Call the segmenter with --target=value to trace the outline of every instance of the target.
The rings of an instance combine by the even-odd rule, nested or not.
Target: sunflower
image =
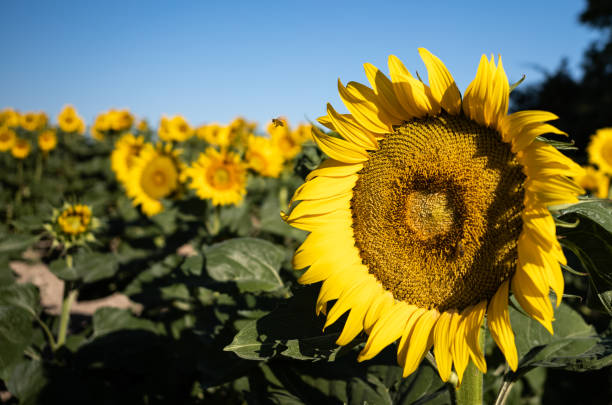
[[[38,144],[41,150],[46,153],[52,150],[56,147],[57,143],[57,136],[53,130],[47,130],[43,132],[38,136]]]
[[[596,134],[592,136],[589,146],[587,148],[590,163],[597,165],[601,171],[612,176],[612,128],[604,128],[596,131]]]
[[[0,127],[0,151],[5,152],[11,150],[17,138],[16,133],[11,129],[7,127]]]
[[[31,150],[31,146],[29,141],[25,139],[21,138],[16,138],[16,139],[11,149],[11,155],[17,159],[25,159],[29,154]]]
[[[606,198],[608,197],[610,181],[609,177],[604,173],[593,167],[589,166],[584,168],[585,170],[583,174],[575,177],[575,181],[583,188],[588,191],[591,191],[596,197],[601,198]]]
[[[133,135],[128,133],[120,137],[115,144],[115,147],[111,154],[111,168],[119,181],[125,183],[129,176],[130,171],[134,165],[135,160],[143,149],[145,144],[143,135],[136,137]]]
[[[43,128],[47,125],[48,118],[46,114],[41,112],[41,113],[28,112],[20,116],[20,126],[24,129],[28,131],[35,131]]]
[[[57,222],[63,232],[69,235],[77,235],[85,233],[87,230],[91,221],[91,210],[87,205],[77,204],[68,206],[58,215]]]
[[[171,196],[176,193],[179,188],[179,175],[181,171],[181,164],[178,158],[180,151],[172,149],[171,144],[162,145],[161,143],[154,147],[152,144],[146,144],[140,152],[140,155],[134,159],[133,166],[129,173],[125,181],[125,185],[128,196],[132,197],[134,206],[140,205],[143,212],[148,216],[152,216],[157,214],[163,210],[163,205],[160,200]]]
[[[20,116],[18,112],[11,108],[6,108],[0,112],[0,127],[4,126],[9,127],[15,127],[19,126],[20,120]]]
[[[215,123],[210,124],[201,126],[196,130],[196,135],[201,139],[205,141],[211,145],[218,146],[222,148],[226,148],[233,143],[236,132],[232,130],[232,126],[223,126],[219,124]]]
[[[240,160],[240,156],[231,152],[219,152],[210,146],[205,152],[200,154],[198,160],[185,170],[185,177],[191,178],[190,188],[194,189],[199,197],[203,199],[211,199],[214,205],[222,205],[239,204],[243,199],[246,193],[246,165]]]
[[[74,107],[70,105],[66,105],[62,110],[58,116],[58,124],[61,130],[68,133],[77,133],[81,134],[84,133],[85,125],[83,119],[79,116]]]
[[[487,371],[485,360],[479,344],[479,329],[486,313],[489,329],[512,369],[516,370],[518,358],[508,311],[509,290],[528,313],[552,333],[553,308],[549,299],[550,288],[556,293],[556,305],[560,304],[564,286],[560,263],[566,263],[548,206],[576,202],[583,190],[567,177],[583,172],[580,167],[546,143],[535,139],[541,134],[562,132],[545,122],[558,117],[545,111],[523,111],[508,115],[509,84],[501,63],[482,57],[476,75],[462,98],[451,74],[439,59],[423,48],[418,49],[429,73],[429,86],[412,76],[396,56],[389,56],[390,79],[369,63],[364,66],[371,88],[351,81],[346,87],[338,81],[340,96],[351,114],[338,114],[328,103],[326,116],[318,120],[342,137],[331,136],[313,128],[315,142],[329,156],[294,194],[288,214],[281,214],[290,225],[311,232],[292,259],[295,269],[308,269],[298,281],[305,284],[323,282],[315,310],[327,314],[326,327],[338,320],[343,313],[350,312],[337,343],[345,346],[363,330],[369,336],[358,360],[369,360],[398,338],[397,356],[406,376],[414,372],[432,344],[441,378],[448,381],[453,363],[460,382],[470,358],[483,373]],[[327,303],[336,300],[328,312]]]
[[[193,135],[194,131],[183,116],[178,115],[171,118],[162,117],[158,133],[161,140],[168,141],[175,141],[182,142],[188,140]]]
[[[263,176],[277,178],[282,170],[284,161],[282,153],[274,143],[273,144],[269,138],[251,135],[248,140],[248,148],[245,157],[247,163],[249,167]]]

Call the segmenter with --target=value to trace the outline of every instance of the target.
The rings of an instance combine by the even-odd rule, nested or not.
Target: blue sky
[[[264,126],[273,116],[287,116],[292,124],[322,115],[327,101],[345,112],[337,93],[336,80],[367,82],[362,65],[369,61],[386,72],[388,54],[396,54],[412,72],[419,71],[425,80],[425,69],[416,48],[425,47],[442,59],[463,91],[474,77],[481,54],[501,54],[509,80],[513,83],[526,73],[526,84],[535,83],[543,77],[536,66],[553,71],[564,57],[569,58],[572,71],[577,77],[583,51],[598,33],[579,24],[578,16],[586,4],[582,0],[551,0],[499,2],[466,0],[460,1],[336,2],[326,1],[278,2],[254,1],[219,2],[197,1],[22,1],[3,2],[3,21],[0,27],[2,58],[0,65],[0,108],[13,107],[21,111],[44,110],[54,118],[65,103],[72,103],[89,124],[96,114],[112,107],[126,108],[156,125],[161,114],[182,114],[194,125],[214,121],[226,123],[239,114]]]

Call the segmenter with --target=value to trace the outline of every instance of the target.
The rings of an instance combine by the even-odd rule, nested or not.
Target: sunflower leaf
[[[515,381],[534,367],[545,367],[562,368],[577,371],[597,369],[612,363],[612,339],[604,336],[598,336],[593,326],[587,324],[579,314],[567,305],[563,304],[555,310],[554,335],[549,334],[538,322],[510,307],[510,316],[513,329],[517,332],[515,336],[517,349],[520,359],[517,371],[509,374],[506,378]]]
[[[278,272],[285,257],[284,249],[267,241],[259,239],[245,237],[247,238],[237,238],[218,243],[206,248],[205,253],[208,273],[212,279],[222,282],[234,282],[242,292],[273,291],[279,289],[284,285]]]
[[[579,220],[578,226],[571,229],[560,229],[559,234],[563,237],[561,241],[562,245],[571,251],[578,259],[590,277],[590,286],[594,291],[605,310],[612,316],[612,203],[604,200],[599,200],[575,204],[560,212],[560,218],[564,221],[572,221]]]

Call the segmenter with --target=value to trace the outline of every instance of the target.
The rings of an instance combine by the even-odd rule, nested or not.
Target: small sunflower
[[[211,199],[214,205],[228,205],[233,204],[238,205],[243,199],[246,193],[246,165],[242,162],[237,154],[230,152],[219,152],[210,146],[205,152],[200,154],[198,160],[185,170],[185,177],[191,178],[190,188],[194,189],[199,197],[203,199]]]
[[[610,179],[605,173],[593,167],[589,166],[584,168],[584,173],[575,177],[575,180],[579,186],[586,190],[591,192],[598,198],[607,198],[609,193]]]
[[[19,126],[20,122],[20,116],[18,112],[11,108],[6,108],[0,112],[0,127],[11,127],[11,128]]]
[[[592,136],[589,146],[587,148],[590,163],[597,165],[601,171],[612,176],[612,128],[604,128],[596,131],[596,134]]]
[[[69,235],[78,235],[86,232],[91,222],[91,210],[88,206],[80,204],[71,205],[63,210],[57,219],[57,222],[63,232]]]
[[[132,198],[134,206],[140,205],[143,212],[148,216],[152,216],[160,213],[163,209],[163,205],[160,199],[170,197],[178,191],[180,185],[179,178],[181,170],[181,164],[178,158],[180,151],[172,149],[171,144],[162,145],[161,143],[154,147],[152,144],[146,144],[140,152],[139,156],[134,159],[133,165],[125,181],[125,185],[128,196]]]
[[[313,129],[318,146],[329,156],[294,194],[290,212],[282,215],[290,225],[311,232],[292,259],[295,269],[307,269],[299,281],[306,284],[323,282],[315,310],[327,314],[326,326],[336,322],[344,312],[350,311],[337,343],[344,346],[364,330],[369,338],[358,359],[369,360],[398,338],[397,355],[405,377],[415,371],[432,344],[441,379],[448,381],[453,364],[460,382],[470,358],[481,371],[486,373],[486,363],[478,341],[480,327],[486,313],[490,333],[514,371],[519,362],[507,306],[510,289],[525,311],[552,333],[553,309],[548,295],[552,287],[559,305],[565,288],[560,264],[565,262],[548,206],[576,202],[583,190],[569,178],[583,172],[581,168],[550,145],[535,139],[541,134],[561,132],[545,122],[558,117],[545,111],[522,111],[508,115],[509,84],[501,62],[482,57],[475,77],[462,98],[452,76],[438,58],[423,48],[419,50],[429,73],[429,86],[414,78],[396,56],[389,56],[390,79],[370,63],[364,66],[371,88],[358,83],[338,84],[340,96],[351,114],[338,114],[328,103],[326,116],[318,121],[342,136],[338,138]],[[328,312],[327,303],[336,300]]]
[[[251,135],[248,140],[248,147],[246,152],[245,159],[249,167],[263,176],[269,177],[278,178],[283,168],[284,159],[280,150],[269,138]]]
[[[125,183],[129,177],[130,172],[136,159],[145,146],[144,137],[142,136],[135,137],[134,135],[128,133],[120,137],[115,144],[115,147],[111,154],[111,168],[119,181]]]
[[[65,203],[61,209],[54,209],[52,214],[50,223],[44,224],[44,228],[53,236],[53,246],[61,246],[66,250],[76,245],[84,245],[95,240],[93,232],[98,228],[99,222],[97,218],[92,215],[91,207],[84,204],[71,204]]]
[[[51,130],[47,130],[39,134],[38,139],[38,144],[40,149],[45,153],[46,153],[56,148],[57,143],[57,137],[55,131]]]
[[[233,128],[229,126],[225,126],[215,123],[210,124],[201,126],[196,130],[196,134],[198,138],[202,139],[211,145],[218,146],[222,148],[227,148],[233,143],[236,132],[231,129]]]
[[[62,110],[58,116],[58,124],[60,128],[63,132],[72,133],[76,133],[83,134],[85,129],[85,124],[82,118],[78,114],[73,106],[67,104]]]
[[[24,114],[20,118],[20,126],[24,129],[28,131],[34,131],[39,130],[43,128],[47,125],[48,119],[47,115],[44,113],[39,113],[29,112]]]
[[[0,127],[0,151],[5,152],[11,150],[16,141],[17,137],[15,131],[7,127]]]
[[[25,139],[21,138],[16,138],[16,139],[11,149],[11,155],[17,159],[25,159],[29,154],[31,150],[31,146],[29,141]]]
[[[129,110],[125,109],[121,110],[117,110],[111,109],[107,114],[109,117],[110,125],[110,129],[117,132],[126,131],[130,130],[134,122],[134,117]]]
[[[183,116],[178,115],[171,118],[162,117],[158,133],[160,139],[168,142],[171,141],[183,142],[189,139],[193,135],[194,131]]]

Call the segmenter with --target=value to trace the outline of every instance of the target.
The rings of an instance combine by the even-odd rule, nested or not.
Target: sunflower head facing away
[[[124,183],[129,197],[133,198],[133,206],[140,205],[143,212],[148,216],[156,215],[163,210],[162,199],[171,197],[179,191],[180,183],[181,163],[178,158],[180,151],[172,149],[170,144],[164,145],[160,143],[156,146],[145,144],[138,156],[134,158],[133,165]]]
[[[612,175],[612,128],[604,128],[596,131],[596,134],[592,136],[589,146],[587,148],[590,163],[597,165],[601,171],[609,175]]]
[[[283,158],[282,153],[274,143],[270,139],[259,136],[251,135],[248,139],[248,144],[245,158],[248,165],[251,169],[263,176],[268,177],[278,178],[283,168],[284,159]]]
[[[185,171],[185,177],[190,179],[190,188],[194,189],[198,197],[202,199],[210,199],[213,205],[237,205],[241,203],[246,193],[246,165],[241,160],[239,155],[228,151],[218,151],[212,147],[208,147],[205,152],[200,154],[199,158],[189,167]]]
[[[568,177],[582,173],[582,168],[536,137],[546,133],[562,133],[545,122],[558,117],[543,111],[523,111],[508,115],[509,84],[501,62],[482,57],[475,77],[462,98],[454,80],[442,62],[424,48],[419,51],[428,71],[429,86],[412,76],[397,57],[389,56],[390,78],[368,63],[364,68],[371,87],[356,82],[338,83],[339,94],[350,114],[339,114],[330,104],[319,122],[342,136],[331,136],[313,128],[315,142],[330,157],[308,175],[305,183],[294,193],[289,212],[282,217],[292,226],[311,232],[293,257],[294,268],[306,270],[299,281],[306,284],[323,282],[315,310],[327,314],[326,327],[350,311],[337,343],[344,346],[364,330],[369,338],[358,359],[367,360],[398,339],[397,356],[406,376],[414,372],[432,345],[441,378],[448,381],[453,365],[460,381],[470,358],[483,373],[487,367],[478,340],[480,327],[486,314],[490,332],[512,369],[517,368],[518,358],[508,312],[508,298],[510,289],[526,312],[552,332],[553,308],[548,296],[552,288],[559,306],[564,286],[560,265],[565,261],[548,206],[576,202],[583,190]],[[336,300],[329,310],[328,302]]]
[[[139,156],[145,145],[144,138],[143,136],[136,137],[133,135],[128,133],[120,137],[115,144],[115,147],[111,154],[111,168],[119,181],[125,183],[129,177],[130,171],[134,165],[135,159]]]
[[[11,153],[14,158],[19,159],[25,159],[30,153],[31,149],[31,145],[29,141],[25,139],[17,137],[14,143],[11,148]]]

